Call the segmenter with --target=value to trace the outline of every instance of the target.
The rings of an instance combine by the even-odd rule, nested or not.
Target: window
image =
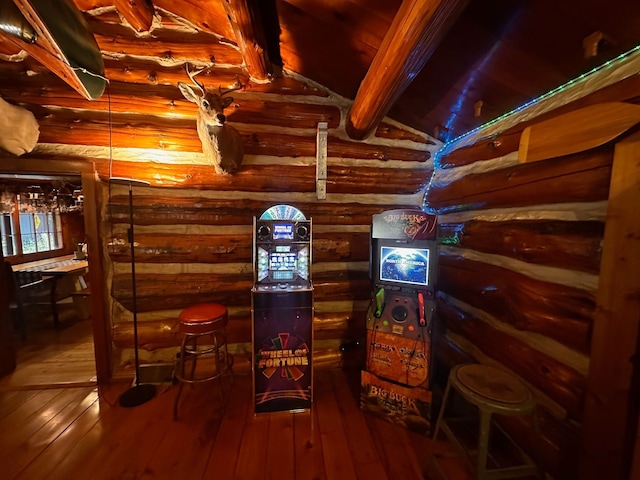
[[[60,218],[58,213],[50,213],[42,212],[40,213],[20,213],[19,216],[21,242],[23,254],[35,253],[59,249],[62,247],[62,238],[60,224]]]
[[[21,201],[21,196],[16,194],[15,198],[18,209],[10,213],[0,213],[0,233],[2,241],[2,249],[4,257],[32,254],[60,249],[63,247],[61,221],[59,212],[45,208],[41,208],[32,201]]]
[[[7,213],[2,213],[0,219],[0,233],[2,245],[2,252],[5,257],[10,256],[16,255],[15,235],[12,222],[11,214]]]

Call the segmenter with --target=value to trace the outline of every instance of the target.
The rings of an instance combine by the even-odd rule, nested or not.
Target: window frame
[[[59,211],[48,211],[20,212],[20,194],[14,194],[15,206],[11,213],[3,213],[1,217],[9,216],[12,230],[11,234],[3,233],[2,238],[13,238],[13,254],[4,251],[4,245],[2,250],[3,257],[12,262],[16,261],[21,262],[40,259],[55,256],[56,252],[60,252],[65,249],[62,219]],[[35,215],[46,214],[47,234],[49,246],[51,246],[52,241],[51,234],[56,236],[54,243],[58,243],[56,247],[47,249],[39,250],[37,238],[39,234],[35,226]],[[37,251],[33,252],[25,253],[23,243],[23,237],[21,221],[21,215],[29,215],[34,231],[33,234]],[[49,214],[53,216],[54,232],[48,231],[49,219],[47,218]]]

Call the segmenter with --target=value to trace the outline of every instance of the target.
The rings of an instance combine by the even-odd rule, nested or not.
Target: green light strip
[[[448,146],[467,136],[479,131],[494,124],[531,106],[536,103],[564,90],[583,80],[587,77],[614,64],[622,61],[634,53],[640,50],[640,44],[632,49],[616,57],[589,71],[584,73],[579,76],[520,106],[457,137],[445,143],[440,151],[446,151]]]

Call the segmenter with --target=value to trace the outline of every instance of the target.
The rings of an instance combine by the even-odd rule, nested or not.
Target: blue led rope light
[[[475,128],[453,139],[446,142],[440,150],[440,152],[446,151],[448,146],[456,142],[462,138],[479,131],[496,123],[529,107],[536,103],[562,91],[587,77],[624,59],[636,52],[640,50],[640,44],[629,51],[625,52],[614,58],[589,71],[584,73],[579,76],[520,106],[498,117]],[[437,153],[436,157],[440,157]]]

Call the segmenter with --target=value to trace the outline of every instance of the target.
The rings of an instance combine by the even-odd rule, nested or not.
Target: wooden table
[[[87,285],[82,275],[88,271],[88,262],[86,259],[80,260],[76,260],[74,254],[40,260],[13,265],[14,272],[27,274],[32,272],[44,279],[52,278],[52,283],[50,300],[54,326],[57,328],[59,324],[57,305],[57,301],[67,297],[71,294],[59,298],[59,283],[64,282],[67,278],[74,283],[70,288],[71,291],[76,291],[84,289]]]
[[[15,272],[41,272],[47,275],[63,275],[76,273],[84,269],[88,268],[88,262],[86,259],[82,260],[76,260],[74,254],[56,257],[14,265],[12,267]]]

